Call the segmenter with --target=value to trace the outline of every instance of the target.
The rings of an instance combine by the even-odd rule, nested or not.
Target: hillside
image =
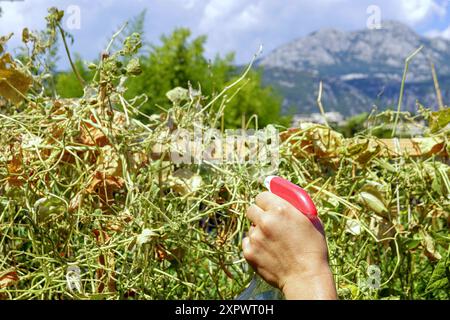
[[[437,107],[429,60],[435,64],[444,100],[448,101],[450,97],[450,41],[438,38],[430,39],[419,35],[407,26],[397,22],[383,22],[382,29],[376,30],[365,29],[357,31],[347,32],[331,29],[324,29],[310,34],[278,48],[257,61],[257,65],[264,68],[264,81],[280,90],[284,98],[284,112],[305,113],[317,110],[316,102],[319,80],[324,81],[323,103],[328,111],[338,111],[347,116],[370,110],[374,104],[383,109],[396,104],[404,65],[404,59],[419,46],[424,44],[424,49],[416,56],[410,65],[405,91],[404,110],[415,110],[415,103],[417,99],[423,104],[433,108]]]

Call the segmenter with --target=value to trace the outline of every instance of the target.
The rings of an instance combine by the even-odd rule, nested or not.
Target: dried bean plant
[[[217,128],[233,86],[239,87],[246,81],[238,81],[214,97],[206,98],[197,90],[176,88],[167,94],[173,106],[162,114],[142,115],[138,108],[147,101],[145,95],[125,99],[126,79],[140,73],[139,59],[134,57],[141,44],[139,33],[128,37],[119,51],[104,53],[99,63],[89,65],[95,72],[93,79],[82,79],[73,65],[74,71],[84,88],[84,96],[79,99],[59,99],[52,91],[52,76],[45,64],[45,57],[60,36],[67,49],[67,35],[61,27],[62,12],[52,8],[47,19],[49,29],[40,33],[23,30],[23,40],[27,49],[22,57],[13,58],[4,47],[10,36],[0,38],[0,299],[233,299],[246,285],[252,275],[241,253],[241,241],[249,226],[244,214],[249,203],[263,188],[256,177],[258,169],[245,163],[216,165],[208,163],[176,164],[169,157],[173,142],[169,137],[177,128],[194,131],[194,124],[202,129]],[[344,299],[449,299],[449,253],[450,169],[448,165],[450,111],[446,107],[436,113],[421,107],[417,116],[392,111],[372,115],[370,127],[348,140],[328,127],[309,123],[281,132],[279,174],[306,189],[314,199],[328,236],[331,263],[340,297]],[[421,157],[412,157],[400,151],[394,154],[372,135],[372,129],[398,118],[402,121],[417,122],[417,117],[425,120],[424,138],[417,143],[424,152]]]

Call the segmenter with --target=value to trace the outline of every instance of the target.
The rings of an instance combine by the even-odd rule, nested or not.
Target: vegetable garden
[[[244,213],[251,201],[263,188],[257,177],[261,168],[247,162],[216,164],[206,161],[198,163],[174,163],[168,155],[175,147],[171,134],[180,128],[192,133],[214,128],[223,133],[223,113],[233,90],[243,85],[246,74],[213,97],[205,97],[195,87],[175,88],[167,94],[170,107],[154,115],[142,114],[140,107],[146,100],[145,95],[125,98],[127,79],[140,73],[139,60],[134,56],[141,44],[139,33],[127,37],[118,51],[103,54],[100,62],[88,66],[96,73],[91,80],[83,79],[84,95],[81,99],[61,99],[51,94],[51,75],[39,59],[58,35],[65,41],[65,33],[60,24],[63,12],[51,8],[47,21],[49,27],[44,37],[25,29],[22,38],[29,49],[27,55],[14,58],[5,50],[7,36],[0,39],[0,241],[0,299],[232,299],[244,289],[253,274],[242,255],[241,241],[249,226]],[[435,112],[419,105],[417,115],[391,111],[372,113],[365,130],[348,139],[327,126],[303,122],[298,128],[267,127],[280,131],[278,174],[301,186],[311,194],[325,228],[329,244],[330,262],[341,299],[450,299],[450,234],[450,168],[448,164],[450,111],[447,106]],[[424,119],[423,138],[381,140],[372,134],[373,130],[398,121],[420,126]],[[257,118],[252,117],[243,129],[258,129]],[[249,146],[244,145],[238,151],[247,158],[252,156]],[[74,275],[78,276],[73,287],[68,284]]]

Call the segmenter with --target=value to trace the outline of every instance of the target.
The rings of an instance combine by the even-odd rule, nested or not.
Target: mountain
[[[323,29],[291,42],[276,49],[256,62],[257,66],[263,67],[263,76],[264,82],[277,88],[284,98],[283,111],[301,114],[318,111],[316,101],[318,92],[319,82],[323,81],[322,102],[326,111],[337,111],[347,116],[371,110],[374,104],[380,109],[396,107],[400,89],[401,80],[405,63],[405,58],[422,45],[425,47],[410,61],[405,88],[403,110],[416,111],[416,99],[425,106],[436,108],[437,102],[431,73],[430,60],[435,64],[444,102],[450,102],[450,41],[440,38],[431,39],[419,35],[407,26],[398,22],[384,21],[381,29],[369,29],[347,32],[331,29]]]

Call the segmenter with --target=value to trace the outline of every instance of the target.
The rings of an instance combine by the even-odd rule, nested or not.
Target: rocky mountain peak
[[[412,77],[418,78],[430,75],[428,59],[430,57],[437,63],[450,72],[450,65],[445,61],[450,61],[450,52],[446,51],[450,46],[450,42],[445,40],[432,40],[419,35],[406,25],[395,21],[382,21],[380,29],[366,29],[348,32],[332,29],[323,29],[293,41],[274,50],[258,62],[263,67],[318,73],[328,75],[342,75],[348,73],[383,73],[398,74],[403,68],[405,58],[421,45],[425,47],[422,53],[415,58],[414,65],[411,72]]]
[[[279,47],[257,61],[257,65],[264,67],[264,81],[278,88],[285,99],[285,108],[297,108],[300,114],[316,108],[317,87],[320,80],[324,85],[323,100],[329,111],[339,111],[346,115],[367,111],[375,104],[381,104],[381,109],[396,104],[406,57],[423,45],[423,50],[413,58],[409,66],[404,100],[408,110],[414,110],[416,99],[424,104],[435,105],[436,100],[431,75],[430,61],[434,63],[440,80],[442,80],[441,87],[445,97],[450,97],[449,83],[450,79],[450,41],[438,38],[432,39],[420,35],[408,26],[396,21],[382,21],[380,30],[366,28],[354,31],[343,31],[329,28],[316,31]]]

